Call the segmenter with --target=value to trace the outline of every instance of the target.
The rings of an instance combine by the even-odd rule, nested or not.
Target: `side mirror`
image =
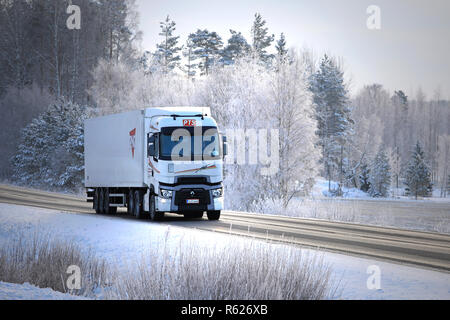
[[[154,135],[150,135],[149,133],[147,143],[147,153],[148,157],[155,157],[156,155],[156,148],[155,144],[156,140],[156,136]]]

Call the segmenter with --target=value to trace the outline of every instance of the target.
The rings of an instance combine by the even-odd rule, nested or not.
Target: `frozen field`
[[[55,237],[73,241],[92,251],[98,257],[106,260],[117,268],[125,268],[141,257],[148,250],[153,250],[163,243],[174,248],[179,247],[181,243],[189,242],[193,245],[218,250],[222,247],[255,240],[251,240],[232,236],[168,226],[163,224],[156,224],[146,221],[138,221],[119,218],[89,215],[61,213],[56,211],[11,205],[0,204],[0,244],[2,245],[26,231],[30,236],[36,232],[49,232]],[[304,249],[300,249],[303,256],[320,258],[331,268],[333,283],[339,286],[337,294],[328,298],[349,299],[450,299],[450,274],[395,264],[325,252]],[[6,284],[0,284],[0,299],[24,299],[29,293],[29,298],[34,299],[38,298],[36,290],[31,290],[29,285],[19,287]],[[381,287],[378,291],[367,289],[368,268],[375,265],[381,270]],[[275,251],[283,250],[286,246],[275,244],[262,244],[272,246]],[[49,291],[43,290],[41,299],[49,299]],[[101,294],[96,298],[105,298]]]
[[[283,210],[280,202],[267,201],[254,211],[270,214],[285,215],[295,217],[309,218],[358,223],[406,229],[450,234],[450,198],[434,198],[415,200],[404,197],[395,199],[391,198],[376,199],[359,190],[351,189],[344,189],[344,196],[340,198],[327,197],[328,184],[321,178],[316,184],[311,198],[295,198],[291,200],[287,209]]]

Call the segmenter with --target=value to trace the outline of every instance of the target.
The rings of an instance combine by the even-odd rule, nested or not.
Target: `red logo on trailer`
[[[130,143],[132,154],[133,159],[134,159],[135,151],[136,134],[136,128],[129,132],[130,138]]]
[[[195,127],[196,125],[196,120],[192,119],[187,119],[183,120],[183,126],[188,127]]]

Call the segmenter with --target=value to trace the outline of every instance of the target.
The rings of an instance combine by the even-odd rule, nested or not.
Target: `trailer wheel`
[[[93,204],[93,208],[97,214],[100,214],[99,197],[99,188],[96,188],[94,194]]]
[[[143,218],[142,201],[141,193],[139,190],[135,190],[134,193],[134,216],[139,219],[141,219]]]
[[[110,214],[110,206],[109,208],[110,201],[109,190],[108,188],[104,188],[103,191],[103,213],[106,214]]]
[[[221,211],[208,211],[207,213],[208,219],[212,221],[217,220],[219,220],[220,219]]]
[[[156,211],[156,202],[155,195],[151,193],[150,198],[149,205],[150,217],[152,221],[158,221],[162,220],[164,216],[164,212],[160,212]]]
[[[130,189],[128,194],[127,201],[127,214],[129,215],[133,215],[134,213],[134,194],[132,189]]]
[[[104,212],[104,193],[103,188],[99,188],[98,190],[99,198],[98,202],[99,214],[103,214]]]

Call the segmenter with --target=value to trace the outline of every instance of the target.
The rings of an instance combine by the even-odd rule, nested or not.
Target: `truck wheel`
[[[141,193],[139,190],[135,190],[134,193],[134,211],[133,213],[136,218],[141,219],[143,218],[142,201],[141,197]]]
[[[110,214],[110,209],[109,205],[110,203],[109,190],[108,188],[104,188],[103,191],[103,213],[106,214]]]
[[[128,194],[127,205],[127,214],[129,215],[133,215],[134,213],[134,194],[132,190],[130,189]]]
[[[208,211],[207,213],[208,219],[212,221],[217,220],[219,220],[220,219],[221,211]]]
[[[156,211],[155,195],[151,194],[150,197],[149,205],[150,217],[152,221],[159,221],[163,219],[165,213]]]
[[[103,214],[104,212],[104,193],[103,188],[99,188],[98,192],[99,196],[98,204],[99,214]]]
[[[94,194],[93,204],[93,208],[98,215],[100,213],[99,200],[99,188],[96,188]]]

